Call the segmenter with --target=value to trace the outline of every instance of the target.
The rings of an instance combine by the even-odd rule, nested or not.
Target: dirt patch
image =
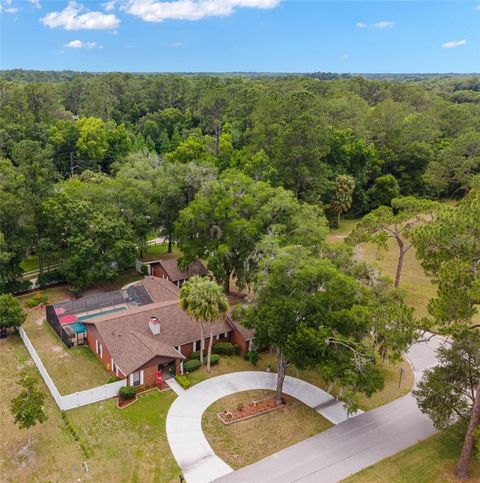
[[[25,445],[20,448],[14,453],[13,458],[15,462],[19,467],[23,468],[27,466],[32,466],[35,462],[36,454],[33,448],[34,444],[34,440],[29,440]]]
[[[42,317],[38,319],[35,322],[35,323],[37,326],[41,326],[44,322],[45,321],[44,317]]]

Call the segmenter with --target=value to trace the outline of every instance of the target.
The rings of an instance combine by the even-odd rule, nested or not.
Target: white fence
[[[67,410],[98,402],[104,400],[117,396],[120,388],[127,385],[126,379],[90,389],[62,396],[59,392],[43,364],[41,360],[23,328],[19,327],[20,336],[50,391],[55,401],[61,410]]]

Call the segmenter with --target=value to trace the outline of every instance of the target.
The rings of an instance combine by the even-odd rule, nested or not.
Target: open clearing
[[[280,450],[314,435],[332,426],[330,422],[314,410],[293,398],[286,396],[287,406],[278,410],[226,426],[221,422],[216,413],[224,410],[235,409],[239,403],[247,404],[255,400],[265,399],[274,395],[274,391],[260,390],[237,393],[223,398],[210,406],[204,414],[202,421],[202,425],[205,435],[216,454],[233,468],[237,469],[255,462]]]

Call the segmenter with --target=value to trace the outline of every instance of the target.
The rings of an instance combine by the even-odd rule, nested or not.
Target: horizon
[[[10,68],[1,68],[0,72],[22,71],[27,72],[67,72],[78,73],[107,74],[113,74],[117,73],[122,74],[133,74],[164,75],[174,74],[179,75],[214,75],[231,74],[250,75],[254,74],[263,75],[312,75],[316,74],[321,75],[356,76],[379,76],[383,75],[402,76],[476,76],[480,75],[480,71],[466,72],[411,72],[407,71],[403,72],[384,72],[380,71],[376,72],[349,72],[327,71],[237,71],[233,70],[229,71],[145,71],[123,70],[84,70],[62,69],[32,69],[20,67],[14,67]]]

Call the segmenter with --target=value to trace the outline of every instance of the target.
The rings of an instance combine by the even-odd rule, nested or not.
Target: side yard
[[[107,383],[110,375],[89,348],[85,346],[68,350],[45,320],[44,308],[30,308],[24,307],[29,315],[23,326],[28,336],[59,391],[63,395],[101,385]],[[42,294],[47,295],[49,303],[53,303],[70,298],[71,295],[65,286],[59,286],[42,291]],[[31,295],[27,295],[19,298],[24,304]]]
[[[8,397],[0,398],[0,417],[2,424],[0,443],[0,465],[3,481],[116,481],[177,482],[180,472],[170,451],[165,434],[165,422],[166,414],[175,397],[173,391],[161,393],[154,391],[139,396],[138,401],[126,409],[118,410],[114,399],[65,412],[71,432],[31,360],[19,336],[12,336],[0,341],[0,375],[4,387],[9,387]],[[34,427],[29,430],[20,430],[13,422],[9,407],[11,399],[19,393],[19,387],[15,384],[19,373],[26,366],[38,377],[41,387],[47,395],[45,408],[49,419],[46,423]],[[82,464],[87,461],[88,474]]]

